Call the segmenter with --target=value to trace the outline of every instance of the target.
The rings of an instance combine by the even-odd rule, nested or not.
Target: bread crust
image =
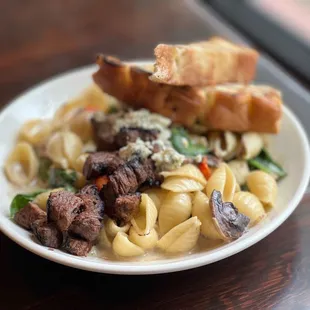
[[[181,87],[162,84],[153,82],[149,78],[152,72],[133,66],[128,65],[113,57],[100,55],[97,60],[100,69],[93,75],[93,79],[104,92],[135,108],[146,108],[153,112],[161,114],[172,119],[172,121],[190,127],[198,123],[208,130],[228,130],[236,132],[242,132],[253,131],[267,133],[275,133],[279,131],[282,114],[282,100],[280,92],[268,86],[231,84],[212,86],[205,88]]]
[[[280,92],[271,87],[263,85],[253,85],[245,86],[238,84],[230,84],[226,85],[207,88],[208,97],[207,101],[208,111],[200,122],[204,124],[210,129],[219,130],[226,130],[238,132],[242,132],[251,131],[269,133],[278,133],[280,128],[280,124],[282,116],[282,97]]]
[[[152,82],[148,77],[153,73],[136,66],[131,66],[121,62],[119,59],[109,56],[100,55],[96,58],[99,69],[93,76],[94,81],[100,86],[103,91],[136,108],[146,108],[153,112],[158,113],[170,118],[174,122],[189,126],[194,123],[197,117],[202,111],[205,99],[203,90],[190,87],[178,87]]]
[[[209,40],[204,42],[199,42],[186,45],[176,45],[160,44],[155,48],[154,52],[156,60],[154,73],[150,77],[151,81],[173,85],[203,86],[227,83],[242,83],[246,84],[250,82],[254,79],[256,72],[256,66],[259,54],[255,50],[247,47],[237,45],[218,37],[213,37]]]

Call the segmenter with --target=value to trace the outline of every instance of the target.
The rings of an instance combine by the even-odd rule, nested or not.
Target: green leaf
[[[174,148],[180,153],[186,156],[193,157],[199,155],[204,155],[208,153],[209,151],[204,145],[196,143],[192,141],[186,130],[182,127],[175,127],[170,131],[172,132],[171,137],[171,142]]]
[[[78,190],[74,187],[70,185],[67,185],[63,188],[67,191],[71,191],[69,192],[76,193],[77,191]]]
[[[39,177],[42,181],[48,181],[49,175],[49,170],[52,164],[52,161],[49,159],[45,157],[41,157],[39,163],[39,169],[38,173]]]
[[[271,174],[275,175],[278,179],[284,178],[287,174],[280,164],[275,161],[274,161],[269,152],[265,149],[263,149],[260,154],[256,157],[247,161],[251,169],[258,169],[268,173]]]
[[[240,186],[241,190],[244,191],[249,191],[249,189],[247,185],[245,184],[244,184]]]
[[[10,214],[11,218],[14,218],[15,214],[23,208],[30,202],[33,201],[36,196],[46,191],[47,190],[40,190],[35,192],[27,194],[17,194],[13,199],[10,206]]]
[[[120,109],[116,106],[110,106],[107,112],[107,114],[113,114],[118,112],[119,110]]]
[[[74,189],[74,185],[77,179],[77,175],[75,171],[70,171],[62,169],[56,168],[51,168],[49,171],[49,186],[53,188],[63,187],[71,191]]]

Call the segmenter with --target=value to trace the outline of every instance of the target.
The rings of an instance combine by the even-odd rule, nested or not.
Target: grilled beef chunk
[[[85,186],[77,193],[80,194],[92,195],[96,196],[99,195],[99,192],[96,186],[97,185],[92,184],[90,184]]]
[[[143,166],[138,159],[135,158],[127,163],[119,167],[113,174],[109,176],[109,180],[107,184],[101,189],[100,194],[105,203],[106,207],[111,207],[114,203],[117,197],[125,195],[129,193],[134,193],[137,189],[140,184],[147,180],[147,176],[146,172]]]
[[[70,192],[64,191],[60,191],[51,193],[47,202],[47,214],[34,203],[30,203],[27,205],[15,215],[15,219],[18,224],[28,229],[32,229],[33,233],[44,246],[55,248],[61,248],[72,254],[80,256],[85,256],[90,250],[94,242],[97,238],[100,232],[101,226],[101,221],[103,216],[104,204],[99,195],[98,188],[94,185],[87,185],[76,195]]]
[[[99,195],[96,185],[85,185],[76,196],[83,200],[85,210],[81,213],[75,217],[72,223],[69,228],[69,233],[74,236],[90,241],[95,241],[99,234],[101,227],[101,221],[103,217],[104,204]]]
[[[58,248],[61,246],[63,238],[62,234],[58,228],[56,227],[55,223],[48,223],[46,217],[45,218],[39,219],[35,221],[31,224],[31,228],[33,232],[42,245],[53,248]]]
[[[138,128],[140,127],[127,128],[123,127],[117,134],[112,134],[115,121],[119,118],[122,117],[122,113],[119,113],[107,115],[103,115],[97,112],[92,119],[92,124],[94,133],[95,141],[96,142],[98,151],[114,151],[128,144],[128,142],[135,142],[139,138],[144,141],[152,141],[157,139],[159,134],[159,130],[150,129]]]
[[[144,141],[152,141],[157,139],[159,134],[158,130],[151,129],[137,128],[128,128],[122,127],[115,137],[115,142],[118,148],[125,146],[130,142],[134,142],[139,138]]]
[[[34,221],[44,218],[42,219],[46,218],[46,213],[41,209],[35,203],[29,202],[25,207],[16,213],[14,219],[17,224],[27,229],[31,229],[31,225]]]
[[[57,227],[63,232],[68,230],[70,225],[76,216],[84,210],[85,210],[85,206],[83,200],[72,193],[67,191],[59,191],[51,193],[48,199],[47,204],[47,216],[48,222],[55,222]]]
[[[113,130],[114,123],[117,117],[120,116],[118,113],[109,115],[104,115],[100,113],[95,113],[94,117],[91,120],[92,125],[94,134],[94,138],[97,146],[98,151],[114,151],[118,149],[118,148],[115,142],[115,136],[112,134]]]
[[[100,194],[105,203],[106,211],[108,215],[124,223],[129,222],[133,216],[137,207],[138,207],[140,199],[139,195],[128,195],[136,192],[140,185],[147,183],[152,184],[156,182],[156,178],[153,165],[150,160],[142,161],[138,158],[134,158],[125,164],[121,166],[111,175],[110,174],[108,183],[101,189]],[[126,207],[126,202],[129,205]]]
[[[79,237],[88,241],[95,241],[97,238],[99,234],[101,227],[101,223],[99,218],[97,214],[93,212],[89,211],[85,211],[75,217],[74,221],[72,223],[69,228],[69,233],[72,235],[80,236]]]
[[[74,255],[81,256],[87,256],[88,252],[91,250],[92,244],[91,242],[67,236],[64,241],[63,245],[63,249],[69,253]]]
[[[121,225],[128,223],[138,212],[139,210],[139,206],[141,199],[141,195],[140,193],[136,193],[134,194],[130,194],[123,196],[118,197],[115,202],[114,206],[111,211],[114,212],[109,216],[114,219]]]
[[[83,188],[80,191],[77,195],[77,197],[81,198],[83,201],[85,205],[85,211],[93,210],[97,214],[101,220],[104,214],[104,204],[99,195],[99,192],[96,186],[97,185],[90,184],[92,185],[87,185]]]
[[[87,180],[92,179],[105,174],[110,174],[114,172],[120,165],[124,164],[124,162],[118,155],[114,153],[104,152],[98,152],[89,155],[84,165],[83,169],[83,173]]]

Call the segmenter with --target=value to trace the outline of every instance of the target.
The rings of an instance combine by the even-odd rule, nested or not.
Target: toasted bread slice
[[[238,84],[228,84],[207,88],[206,92],[207,96],[207,102],[204,115],[200,118],[200,122],[206,125],[209,129],[224,130],[239,132],[251,131],[269,133],[277,133],[280,128],[280,123],[282,115],[282,102],[281,93],[277,90],[269,86],[261,85],[250,85],[246,86]]]
[[[256,66],[258,57],[258,53],[254,50],[250,48],[236,45],[223,39],[216,37],[212,37],[209,41],[193,43],[188,45],[175,45],[159,44],[154,51],[156,59],[155,69],[150,78],[153,81],[173,85],[203,86],[226,83],[248,83],[254,79],[256,71]]]
[[[128,65],[115,58],[106,56],[98,56],[97,62],[100,68],[93,76],[94,80],[103,91],[134,108],[145,108],[170,118],[174,122],[189,127],[199,124],[210,130],[227,130],[239,132],[253,131],[267,133],[278,133],[282,112],[282,100],[280,92],[268,86],[231,84],[212,86],[204,88],[182,87],[168,85],[152,82],[149,78],[151,72],[137,67]]]
[[[201,112],[204,105],[204,92],[199,89],[188,87],[179,87],[161,84],[153,82],[148,77],[153,73],[136,66],[131,66],[121,62],[119,59],[113,57],[100,55],[97,59],[97,64],[101,67],[93,76],[94,81],[100,86],[103,91],[132,106],[135,108],[146,108],[153,112],[158,113],[170,118],[174,122],[183,124],[189,126],[194,123],[197,117]]]

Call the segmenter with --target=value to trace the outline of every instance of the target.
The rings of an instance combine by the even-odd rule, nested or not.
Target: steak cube
[[[31,224],[35,221],[44,218],[46,218],[46,212],[44,211],[37,205],[35,203],[29,202],[26,206],[15,214],[14,219],[17,224],[27,229],[31,229]]]
[[[85,207],[85,211],[94,211],[96,215],[97,214],[99,218],[102,218],[104,213],[104,203],[101,199],[99,195],[99,192],[96,186],[97,185],[86,185],[85,187],[81,189],[77,196],[83,200]]]
[[[74,255],[79,256],[87,256],[92,247],[92,243],[91,242],[67,236],[63,244],[63,249],[67,252]]]
[[[58,228],[56,227],[55,223],[48,223],[46,218],[44,219],[39,219],[33,222],[31,225],[32,230],[34,234],[43,246],[54,248],[58,248],[61,246],[63,238],[62,234]]]
[[[92,212],[89,212],[85,211],[80,214],[76,217],[72,223],[69,228],[69,234],[72,235],[77,236],[88,241],[95,241],[97,238],[100,232],[101,227],[101,223],[97,215]]]
[[[110,217],[114,219],[121,225],[128,223],[138,212],[139,210],[139,206],[141,199],[141,195],[140,193],[136,193],[134,194],[130,194],[118,197],[115,201],[114,205],[113,205],[106,209],[106,214]]]
[[[83,169],[83,173],[87,180],[92,179],[102,175],[109,174],[113,173],[121,164],[124,164],[124,162],[118,155],[114,153],[104,152],[98,152],[89,155],[86,160]]]
[[[47,203],[47,214],[48,222],[55,222],[56,225],[62,232],[67,231],[72,222],[77,215],[82,212],[85,208],[83,200],[72,193],[67,191],[58,191],[56,192],[52,192],[49,197]]]

